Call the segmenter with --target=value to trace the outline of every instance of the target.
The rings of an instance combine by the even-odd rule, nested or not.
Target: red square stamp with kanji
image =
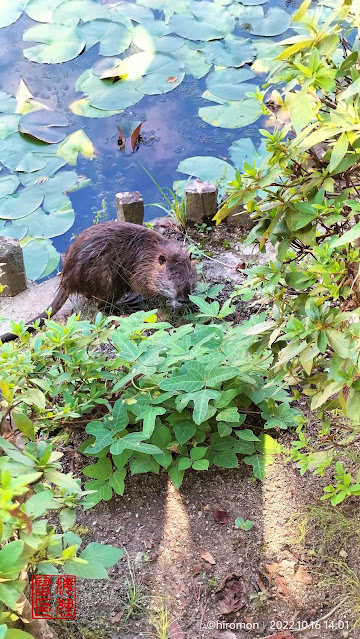
[[[72,575],[37,575],[32,577],[32,619],[76,619],[76,577]]]

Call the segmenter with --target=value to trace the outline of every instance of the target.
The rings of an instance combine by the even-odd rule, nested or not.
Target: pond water
[[[199,108],[214,105],[201,96],[207,88],[207,74],[198,80],[187,73],[179,86],[165,94],[146,95],[136,104],[125,109],[121,114],[100,118],[82,117],[73,113],[69,105],[83,96],[75,88],[76,81],[85,70],[92,68],[100,58],[98,44],[69,61],[58,64],[41,64],[27,60],[22,51],[29,47],[29,42],[23,42],[23,33],[36,23],[23,13],[18,20],[0,30],[0,89],[12,96],[16,95],[20,80],[24,80],[34,97],[54,111],[66,114],[69,122],[66,134],[82,129],[91,140],[95,148],[96,157],[90,161],[79,154],[76,167],[63,167],[61,171],[72,170],[91,179],[91,185],[69,194],[75,213],[75,222],[64,234],[50,239],[57,251],[64,252],[70,243],[72,235],[92,224],[95,214],[102,206],[102,199],[106,202],[108,219],[115,219],[114,197],[116,192],[138,190],[143,194],[145,205],[145,217],[147,221],[163,213],[158,209],[147,205],[162,201],[161,194],[143,169],[141,163],[162,187],[172,187],[174,180],[187,179],[187,175],[177,172],[178,165],[184,159],[195,156],[212,156],[229,161],[229,147],[240,138],[251,138],[255,144],[258,140],[258,128],[263,125],[263,117],[243,128],[221,128],[210,124],[199,117]],[[134,152],[122,151],[119,147],[117,125],[125,121],[141,121],[143,139]],[[282,0],[271,0],[262,6],[266,14],[271,7],[277,7],[291,14],[299,3],[288,4]],[[251,39],[254,43],[265,38],[249,34],[238,19],[232,35]],[[224,10],[229,10],[227,6],[233,2],[238,8],[243,6],[236,0],[215,1],[215,5],[224,5]],[[145,6],[162,6],[166,0],[144,0]],[[164,21],[164,13],[154,9],[155,20]],[[260,75],[246,81],[255,86],[262,80]],[[269,41],[283,39],[284,33],[265,39]],[[86,0],[66,0],[76,7]],[[49,8],[56,4],[61,0],[49,0]],[[254,5],[258,0],[250,0],[245,4]],[[0,0],[0,18],[4,2]],[[30,4],[36,2],[41,4],[42,0],[30,0]],[[34,275],[34,270],[29,265],[29,273]],[[5,169],[0,175],[5,176],[9,170]],[[117,57],[126,57],[126,52]],[[191,0],[183,0],[184,5]],[[102,2],[92,2],[98,6]],[[5,231],[0,228],[0,235]],[[167,0],[167,6],[172,4]]]

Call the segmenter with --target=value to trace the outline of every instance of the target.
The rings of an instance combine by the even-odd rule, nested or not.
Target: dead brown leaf
[[[118,623],[121,619],[123,617],[124,611],[121,611],[115,614],[115,615],[111,617],[111,623],[113,624]]]
[[[177,77],[171,76],[170,77],[169,76],[167,80],[169,83],[173,83],[177,81]]]
[[[213,517],[216,522],[220,524],[224,524],[228,523],[229,519],[229,516],[227,512],[221,508],[217,506],[213,511]]]
[[[199,575],[203,568],[203,564],[200,562],[196,564],[195,564],[193,568],[192,575],[195,576]]]
[[[284,597],[289,598],[291,597],[291,595],[286,584],[284,577],[278,574],[275,574],[274,577],[275,580],[279,586],[284,596]]]
[[[169,639],[185,639],[185,635],[177,621],[173,621],[168,627],[168,633]]]
[[[302,567],[300,565],[300,567],[295,574],[295,579],[301,583],[305,584],[309,584],[312,583],[313,579],[311,575]]]
[[[201,558],[213,565],[217,564],[216,563],[215,559],[213,557],[210,552],[203,548],[201,548],[199,549],[201,557]]]
[[[225,578],[220,585],[216,592],[219,601],[218,604],[218,609],[221,614],[230,614],[238,611],[247,604],[248,600],[247,594],[245,590],[244,583],[240,576],[233,573]]]

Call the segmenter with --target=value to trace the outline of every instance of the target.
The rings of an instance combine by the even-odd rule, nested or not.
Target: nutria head
[[[152,250],[147,252],[146,261],[144,258],[144,252],[138,261],[130,279],[131,288],[140,294],[144,298],[148,298],[161,296],[170,300],[173,307],[179,306],[188,299],[195,289],[197,280],[197,274],[195,265],[186,252],[179,247],[179,245],[160,236],[157,246],[152,245]]]
[[[188,301],[189,295],[191,295],[196,287],[197,275],[195,265],[185,251],[181,250],[177,247],[164,251],[157,256],[158,266],[155,273],[154,283],[159,294],[171,300],[172,307],[180,306],[184,302]]]

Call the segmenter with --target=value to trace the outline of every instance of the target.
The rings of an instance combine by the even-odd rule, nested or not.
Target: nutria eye
[[[166,257],[164,255],[160,255],[158,259],[159,263],[162,265],[166,263]]]

